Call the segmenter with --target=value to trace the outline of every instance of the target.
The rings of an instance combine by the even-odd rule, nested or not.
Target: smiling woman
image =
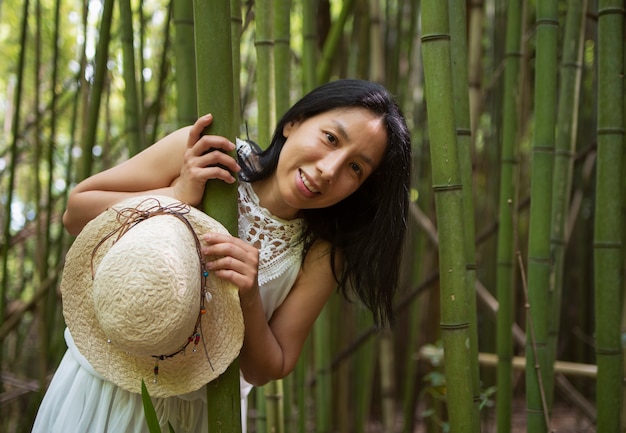
[[[303,209],[322,208],[334,205],[358,189],[380,163],[387,146],[387,136],[382,119],[365,108],[333,109],[302,121],[290,121],[283,129],[283,135],[286,139],[274,176],[258,181],[254,187],[260,197],[268,197],[260,200],[262,205],[276,215],[286,219],[292,219]]]
[[[390,322],[408,210],[411,146],[405,121],[388,91],[378,84],[357,80],[341,80],[323,85],[302,98],[281,118],[268,149],[261,152],[254,143],[237,140],[237,146],[225,137],[202,135],[214,119],[210,114],[199,118],[194,125],[175,131],[124,163],[84,180],[71,192],[64,220],[65,227],[73,234],[81,233],[86,225],[120,201],[137,196],[166,196],[183,205],[199,206],[206,182],[212,178],[233,184],[239,176],[239,237],[217,232],[198,233],[198,250],[208,274],[236,287],[245,328],[239,360],[244,427],[246,397],[253,386],[286,376],[293,370],[310,329],[334,289],[338,286],[347,297],[349,289],[371,310],[377,324]],[[69,330],[65,333],[69,349],[45,397],[33,431],[115,431],[144,432],[141,397],[103,378],[80,353]],[[156,408],[165,429],[170,421],[178,432],[206,432],[206,412],[203,408],[203,390],[156,399]],[[237,148],[237,161],[227,154]],[[90,403],[83,398],[87,389],[91,394]],[[196,381],[197,389],[204,385],[202,380]]]

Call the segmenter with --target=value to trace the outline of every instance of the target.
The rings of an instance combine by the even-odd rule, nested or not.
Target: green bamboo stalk
[[[551,240],[554,262],[552,271],[554,275],[550,278],[551,284],[549,295],[548,350],[550,366],[555,360],[561,313],[561,302],[564,279],[565,252],[568,241],[566,237],[567,219],[571,196],[574,156],[576,148],[578,122],[579,100],[582,71],[583,44],[585,33],[586,10],[587,0],[568,0],[561,65],[555,148],[554,174],[553,178],[552,228]],[[553,399],[553,388],[547,389],[549,406]]]
[[[260,0],[255,3],[256,11],[255,17],[256,21],[256,30],[255,45],[257,56],[256,72],[258,115],[258,135],[257,139],[259,143],[263,143],[263,147],[267,146],[265,143],[269,144],[275,123],[275,100],[274,96],[275,92],[274,77],[274,36],[272,31],[273,21],[272,0]]]
[[[173,4],[170,0],[167,10],[167,14],[163,24],[163,35],[161,56],[159,61],[158,76],[156,80],[157,88],[153,104],[149,111],[150,111],[153,117],[152,124],[152,133],[149,143],[155,143],[158,139],[159,123],[161,110],[167,97],[167,93],[166,88],[168,84],[169,75],[171,67],[170,62],[170,36],[171,22],[173,11]],[[141,116],[143,127],[139,128],[142,135],[145,127],[149,122],[147,118],[148,113]],[[145,138],[142,143],[145,147]],[[143,83],[146,81],[142,79],[141,82]]]
[[[126,123],[126,129],[128,148],[131,156],[138,153],[144,148],[144,138],[143,129],[141,126],[141,106],[137,86],[137,69],[135,63],[134,34],[133,25],[133,14],[130,0],[119,0],[120,14],[121,37],[123,58],[124,98],[124,119]]]
[[[623,161],[624,157],[624,85],[623,81],[624,65],[623,61],[624,11],[624,2],[612,0],[600,0],[598,7],[598,95],[597,103],[598,117],[598,153],[597,162],[594,237],[595,331],[595,349],[598,369],[596,385],[597,432],[621,432],[622,428],[619,413],[621,407],[623,380],[623,351],[620,334],[621,304],[616,301],[622,298],[624,261],[623,248],[623,234],[622,195],[620,190],[624,185]]]
[[[352,11],[356,0],[345,0],[342,5],[342,9],[338,18],[333,22],[328,36],[324,44],[321,58],[316,69],[316,77],[317,83],[324,83],[329,81],[332,73],[332,65],[334,61],[342,39],[346,22]]]
[[[22,18],[20,34],[20,47],[17,69],[18,78],[14,98],[14,108],[13,121],[11,127],[11,140],[8,182],[6,189],[6,199],[4,215],[10,216],[14,195],[14,191],[16,180],[16,175],[18,168],[18,156],[19,150],[18,145],[20,136],[19,131],[21,119],[20,114],[20,110],[22,99],[23,85],[23,81],[25,66],[25,57],[27,49],[26,42],[28,31],[28,20],[29,0],[25,0],[23,4],[22,13]],[[6,303],[10,278],[8,274],[8,253],[11,237],[11,217],[4,217],[2,251],[2,284],[0,288],[0,323],[4,323],[6,311]],[[0,365],[4,365],[3,361],[5,358],[3,349],[5,345],[0,346]],[[4,385],[0,381],[0,391],[3,391]]]
[[[307,93],[312,90],[316,86],[315,71],[317,57],[316,9],[317,0],[302,0],[302,87],[302,93]],[[295,398],[298,411],[298,416],[297,429],[298,433],[305,433],[307,429],[308,409],[309,389],[306,382],[311,366],[313,338],[309,337],[304,344],[294,372],[294,386],[296,394]]]
[[[241,97],[241,83],[240,79],[241,67],[241,57],[240,53],[241,49],[241,36],[243,21],[242,23],[241,8],[241,0],[230,0],[231,12],[231,39],[232,49],[233,71],[233,99],[235,106],[235,112],[236,116],[234,120],[235,125],[240,125],[242,116]]]
[[[382,423],[384,431],[391,432],[395,430],[396,406],[396,390],[395,383],[396,379],[395,370],[395,362],[393,338],[390,330],[386,329],[382,331],[379,340],[379,362],[381,395],[382,417]]]
[[[385,82],[385,61],[384,38],[382,27],[382,21],[380,1],[369,1],[369,28],[368,34],[370,39],[369,50],[369,79],[376,82],[381,83]]]
[[[112,21],[114,0],[104,0],[103,6],[103,10],[100,24],[98,44],[96,52],[96,62],[95,72],[88,111],[88,115],[85,134],[82,145],[82,153],[80,165],[79,181],[84,179],[91,175],[93,163],[92,150],[96,142],[100,109],[100,104],[104,88],[105,78],[107,74],[108,51],[110,39],[110,33]]]
[[[317,83],[316,77],[317,47],[316,18],[317,9],[315,0],[302,0],[303,41],[302,56],[303,93],[307,93],[315,88]]]
[[[306,383],[309,369],[312,364],[310,361],[312,352],[311,336],[305,342],[299,359],[296,365],[293,376],[294,397],[296,410],[298,415],[295,425],[296,432],[301,433],[305,433],[308,419],[309,388]]]
[[[388,1],[387,10],[388,20],[385,26],[386,66],[386,87],[394,94],[398,94],[399,82],[401,71],[401,52],[407,40],[405,34],[406,23],[410,23],[410,14],[406,15],[407,19],[403,20],[410,2],[406,0],[398,0],[395,6],[395,15],[391,13],[394,11]]]
[[[556,0],[547,0],[537,3],[536,18],[536,45],[535,116],[535,134],[532,147],[531,176],[531,195],[528,252],[528,295],[529,305],[527,326],[526,357],[528,366],[534,366],[534,370],[530,368],[526,371],[526,392],[528,431],[537,432],[546,432],[549,427],[549,408],[547,398],[547,390],[552,388],[553,384],[550,379],[553,368],[549,363],[547,347],[548,339],[548,296],[552,264],[550,246],[553,167],[557,101],[556,97],[557,79],[558,8]]]
[[[61,116],[57,116],[57,103],[58,99],[57,86],[59,69],[58,65],[60,56],[61,8],[61,0],[56,0],[54,10],[54,32],[52,40],[52,59],[51,63],[52,71],[50,94],[51,92],[50,113],[50,132],[47,147],[47,174],[46,189],[45,222],[44,247],[45,257],[53,258],[50,263],[47,259],[44,264],[45,275],[50,276],[50,270],[56,267],[63,256],[55,254],[52,236],[53,230],[53,214],[55,210],[55,200],[53,191],[57,135],[57,123]],[[62,338],[61,333],[55,331],[58,326],[59,305],[56,290],[49,289],[47,293],[45,320],[48,331],[48,338],[50,339],[48,357],[48,365],[58,363],[58,343]],[[61,242],[63,236],[59,236],[56,242]],[[50,287],[58,287],[55,283]],[[64,230],[59,230],[60,234]]]
[[[315,323],[312,336],[313,346],[316,383],[315,386],[315,431],[318,433],[331,433],[332,396],[331,383],[331,373],[329,367],[331,358],[330,353],[331,329],[330,325],[331,317],[331,306],[328,302],[322,310]]]
[[[274,68],[275,82],[281,84],[275,87],[275,112],[277,116],[282,116],[290,107],[290,89],[291,59],[290,34],[291,0],[273,0],[274,38]]]
[[[274,433],[281,433],[285,431],[284,414],[284,399],[283,380],[275,380],[263,386],[263,396],[265,401],[266,427],[267,427],[266,431]]]
[[[413,98],[411,97],[412,87],[409,83],[415,75],[414,71],[418,68],[417,62],[413,60],[415,50],[418,45],[415,40],[418,34],[419,14],[419,0],[413,0],[406,3],[405,13],[408,17],[409,21],[407,28],[406,34],[403,34],[401,40],[405,42],[406,46],[404,51],[400,56],[409,59],[413,59],[408,63],[406,72],[399,77],[399,81],[397,93],[398,103],[404,110],[406,117],[411,119],[412,107],[409,103]],[[409,92],[408,88],[411,88],[411,92]]]
[[[42,62],[41,58],[42,46],[42,21],[41,0],[36,0],[34,7],[35,11],[34,48],[33,88],[35,92],[34,101],[34,127],[35,133],[33,139],[34,145],[32,173],[33,184],[31,192],[33,193],[36,212],[35,244],[34,261],[36,280],[37,284],[41,284],[46,279],[44,264],[47,260],[43,230],[43,203],[42,194],[43,190],[41,169],[43,156],[42,127],[41,96],[41,80]],[[49,350],[48,343],[48,330],[46,326],[47,297],[43,297],[39,303],[39,310],[44,319],[39,322],[38,330],[41,334],[40,349],[46,356],[39,357],[37,364],[40,383],[44,386],[47,373],[47,362]]]
[[[370,36],[370,28],[371,22],[369,9],[367,0],[357,0],[354,7],[353,20],[353,42],[359,49],[353,51],[353,55],[350,56],[350,61],[349,70],[353,71],[350,75],[363,79],[369,79],[369,69],[371,54],[371,45],[372,39]]]
[[[469,8],[468,12],[469,16],[468,53],[468,65],[469,101],[470,125],[473,132],[473,142],[475,139],[480,117],[482,102],[482,94],[481,83],[483,64],[483,32],[485,27],[483,25],[485,12],[484,9],[486,3],[482,0],[468,2]]]
[[[191,124],[198,118],[197,107],[196,80],[195,48],[194,27],[193,2],[182,0],[171,0],[174,5],[174,22],[175,30],[174,47],[176,71],[175,75],[177,95],[177,122],[180,127]]]
[[[418,365],[417,361],[413,355],[418,352],[418,339],[422,333],[420,328],[420,324],[423,317],[422,310],[426,304],[420,301],[414,301],[411,305],[408,314],[406,341],[406,348],[408,356],[405,357],[405,365],[403,377],[402,391],[403,433],[410,433],[414,431],[415,408],[417,399],[417,390],[416,381]],[[413,263],[410,272],[411,287],[417,286],[425,268],[425,260],[418,260],[427,256],[424,253],[426,245],[426,237],[418,234],[416,224],[410,224],[409,229],[411,242],[409,247],[408,263]],[[414,147],[417,143],[413,142]]]
[[[472,159],[472,137],[477,131],[472,129],[472,125],[470,121],[470,102],[468,80],[468,55],[466,33],[467,10],[465,0],[449,0],[451,47],[451,57],[456,128],[456,140],[460,165],[463,198],[464,250],[466,265],[466,277],[465,281],[468,299],[468,316],[470,323],[470,356],[474,406],[474,432],[480,432],[479,404],[480,406],[481,385],[478,361],[478,339],[476,295],[475,291],[476,275],[475,219],[474,214]],[[471,34],[476,33],[477,29],[471,29]]]
[[[430,142],[430,151],[432,163],[432,179],[439,230],[439,260],[441,291],[441,330],[445,356],[446,394],[450,429],[452,433],[472,432],[474,423],[468,421],[476,418],[473,400],[473,392],[470,349],[468,343],[470,339],[470,331],[464,250],[457,246],[464,241],[463,204],[463,188],[456,142],[454,106],[452,82],[448,3],[435,0],[424,0],[422,4],[422,45]]]
[[[378,345],[376,338],[370,338],[356,350],[352,360],[353,366],[353,371],[352,375],[355,379],[353,386],[354,392],[354,410],[354,427],[353,431],[356,433],[365,433],[369,415],[371,411],[373,388],[376,364],[377,359],[376,354]],[[355,322],[357,331],[362,332],[373,326],[373,319],[371,314],[366,308],[355,308]]]
[[[230,23],[231,8],[228,0],[213,1],[201,0],[194,0],[194,21],[203,23],[203,26],[195,26],[196,76],[207,76],[212,78],[197,80],[198,113],[213,113],[215,119],[210,128],[210,133],[233,138],[237,136],[237,125],[233,122],[236,118],[233,87],[232,47]],[[206,386],[209,432],[241,432],[241,408],[239,384],[239,363],[236,359],[222,375]],[[238,207],[237,202],[237,183],[229,185],[217,180],[207,182],[203,203],[204,211],[223,224],[230,233],[237,234]]]
[[[272,13],[273,23],[274,54],[273,58],[274,62],[273,68],[274,82],[281,84],[274,87],[274,115],[271,120],[273,125],[276,119],[287,111],[290,107],[290,87],[291,61],[290,34],[291,0],[273,0],[273,9]],[[289,384],[285,385],[284,381],[289,382],[290,376],[285,379],[273,381],[265,386],[266,398],[270,397],[267,403],[267,425],[269,431],[280,433],[285,431],[285,405],[290,406],[290,399],[286,392],[290,389]]]
[[[498,357],[497,375],[496,412],[497,431],[501,433],[509,433],[512,425],[513,375],[512,361],[513,357],[513,345],[512,330],[514,314],[513,294],[516,280],[514,270],[516,243],[515,228],[515,209],[517,208],[518,196],[516,185],[518,179],[519,113],[521,106],[520,62],[522,57],[522,0],[512,0],[508,2],[507,15],[505,50],[504,86],[502,100],[503,108],[502,144],[500,169],[499,222],[497,238],[496,291],[499,304],[496,322],[496,345]]]
[[[261,433],[267,433],[266,410],[266,402],[264,386],[254,388],[254,393],[255,408],[254,406],[255,413],[255,417],[254,417],[256,432]]]

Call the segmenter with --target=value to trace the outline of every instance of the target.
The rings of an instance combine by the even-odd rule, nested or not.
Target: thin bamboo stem
[[[533,368],[536,374],[541,399],[541,403],[546,430],[550,431],[550,416],[546,394],[543,381],[542,370],[541,372],[542,367],[538,360],[537,340],[533,318],[530,313],[530,306],[528,292],[528,288],[525,275],[525,268],[521,254],[517,254],[521,276],[525,303],[525,308],[527,312],[527,326],[530,335],[529,342],[530,347],[533,353],[533,357],[534,361]]]

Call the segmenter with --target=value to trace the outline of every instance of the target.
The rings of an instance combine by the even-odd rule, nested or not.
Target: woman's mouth
[[[306,177],[302,171],[299,171],[299,173],[301,180],[303,184],[310,192],[315,193],[319,193],[319,192],[310,182]]]

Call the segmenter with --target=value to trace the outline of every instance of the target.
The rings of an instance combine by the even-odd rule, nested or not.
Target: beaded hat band
[[[187,393],[198,389],[223,372],[238,354],[243,340],[243,320],[236,288],[205,271],[198,235],[208,232],[227,232],[220,224],[200,211],[167,197],[139,197],[123,201],[90,222],[77,237],[67,256],[61,287],[65,319],[76,346],[100,375],[130,392],[140,392],[142,379],[153,397],[162,397]]]

